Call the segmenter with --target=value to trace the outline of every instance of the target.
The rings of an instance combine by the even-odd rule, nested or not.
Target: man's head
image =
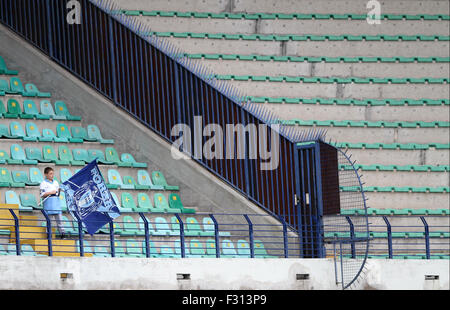
[[[53,168],[49,167],[46,167],[44,170],[44,174],[47,179],[52,180],[53,180],[54,174],[54,172]]]

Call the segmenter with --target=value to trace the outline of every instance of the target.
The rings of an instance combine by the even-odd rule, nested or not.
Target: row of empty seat
[[[52,129],[48,128],[44,128],[41,133],[37,125],[32,122],[26,122],[25,131],[20,123],[21,122],[13,121],[6,125],[0,124],[0,138],[15,139],[21,139],[24,141],[35,141],[69,143],[98,142],[102,144],[114,144],[114,139],[105,139],[103,138],[99,129],[96,125],[90,124],[85,128],[81,126],[73,126],[69,128],[65,123],[58,123],[56,126],[56,136]]]
[[[120,157],[118,151],[113,147],[107,147],[104,154],[102,150],[96,149],[70,149],[65,145],[59,145],[57,154],[52,145],[46,145],[42,146],[42,150],[36,147],[25,147],[25,151],[20,144],[15,143],[10,146],[10,152],[4,150],[0,150],[0,164],[26,164],[50,163],[54,163],[56,165],[63,165],[82,166],[96,159],[98,159],[101,164],[113,164],[122,167],[147,168],[147,163],[137,162],[130,153],[122,153]]]
[[[120,197],[121,197],[120,201],[115,192],[111,192],[112,197],[120,211],[124,213],[140,212],[147,213],[177,213],[194,214],[196,213],[196,209],[184,207],[179,194],[173,193],[169,194],[168,199],[164,193],[153,193],[153,203],[149,193],[141,192],[137,193],[137,198],[135,199],[133,194],[126,192],[121,192]],[[25,212],[42,209],[42,205],[38,203],[39,199],[36,194],[29,192],[18,194],[12,189],[4,192],[4,203],[11,204],[15,204],[19,205],[19,211],[25,211]],[[64,192],[60,192],[60,197],[61,207],[64,213],[68,211],[66,203]]]
[[[20,95],[26,97],[42,97],[46,98],[51,97],[51,93],[45,92],[40,92],[36,85],[31,83],[27,83],[24,87],[19,77],[10,77],[10,81],[2,79],[0,79],[0,92],[4,95],[8,94],[13,95]]]
[[[7,118],[15,118],[28,119],[45,120],[52,119],[59,120],[80,121],[82,117],[78,116],[72,115],[69,111],[64,101],[55,101],[53,109],[52,103],[48,100],[41,100],[39,104],[39,109],[34,101],[26,98],[23,102],[23,109],[17,99],[11,98],[7,100],[6,107],[0,99],[0,117]]]

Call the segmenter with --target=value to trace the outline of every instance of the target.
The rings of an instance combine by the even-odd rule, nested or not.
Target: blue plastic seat
[[[18,183],[22,183],[29,186],[38,186],[41,184],[36,182],[31,182],[26,171],[13,171],[11,174],[11,176],[13,180],[13,182]]]
[[[25,114],[33,116],[35,119],[42,120],[46,120],[50,119],[50,116],[48,115],[44,115],[40,114],[36,105],[34,101],[29,99],[25,99],[23,103],[24,113]]]
[[[102,150],[96,149],[89,149],[88,152],[89,160],[92,161],[96,159],[97,159],[98,163],[108,165],[112,165],[115,163],[106,160]]]
[[[83,143],[83,139],[79,138],[73,138],[71,134],[69,128],[66,124],[61,123],[56,125],[56,132],[58,137],[64,139],[68,142],[73,143]]]
[[[10,131],[7,125],[0,124],[0,138],[14,139],[18,139],[21,137],[10,134]]]
[[[5,167],[0,167],[0,187],[25,187],[25,183],[23,182],[15,182],[13,179],[11,175],[11,172]]]

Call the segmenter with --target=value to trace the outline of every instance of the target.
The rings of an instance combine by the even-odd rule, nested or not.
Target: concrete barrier
[[[341,285],[335,283],[334,259],[150,259],[128,258],[72,258],[0,256],[0,289],[27,290],[31,289],[46,290],[62,289],[71,290],[148,290],[152,289],[167,290],[298,290],[341,290]],[[390,290],[394,289],[419,290],[430,289],[449,290],[449,266],[447,260],[382,260],[368,259],[367,270],[359,282],[355,284],[355,289],[369,289]],[[433,280],[426,280],[428,275],[434,275]],[[304,278],[296,275],[309,275]],[[188,275],[182,277],[177,274]]]

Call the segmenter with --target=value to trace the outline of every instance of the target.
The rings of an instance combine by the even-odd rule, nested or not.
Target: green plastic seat
[[[110,192],[113,199],[116,205],[121,213],[127,213],[134,212],[131,208],[127,208],[123,207],[119,199],[115,193],[114,192]],[[108,231],[109,233],[109,230]]]
[[[122,162],[119,157],[118,153],[114,147],[108,147],[106,148],[105,149],[105,156],[106,160],[115,164],[120,167],[132,167],[132,163],[130,162]]]
[[[157,190],[164,190],[164,186],[160,185],[154,185],[151,180],[151,178],[146,170],[138,170],[138,175],[137,173],[138,179],[137,181],[139,185],[140,185],[148,187],[148,189]]]
[[[159,193],[156,193],[154,196],[154,204],[156,208],[160,210],[164,210],[164,212],[177,213],[181,213],[183,212],[179,209],[171,209],[168,202],[166,198],[163,194]]]
[[[25,187],[25,183],[17,183],[13,181],[10,171],[6,168],[2,167],[0,167],[0,187]]]
[[[89,149],[88,151],[89,161],[93,161],[93,160],[97,159],[98,163],[108,165],[112,165],[113,163],[106,160],[102,150],[96,149]]]
[[[126,257],[126,245],[121,241],[119,241],[115,240],[114,243],[115,256],[118,257]],[[115,223],[114,225],[119,225]]]
[[[38,204],[36,198],[33,194],[27,193],[25,194],[21,194],[19,195],[21,204],[24,208],[25,207],[36,209],[39,209]]]
[[[192,239],[189,244],[189,252],[190,254],[186,257],[198,258],[202,258],[206,256],[206,249],[203,243],[196,239]]]
[[[55,104],[55,114],[60,116],[64,116],[65,118],[66,119],[72,121],[79,121],[82,119],[81,116],[77,116],[71,115],[64,101],[56,101]]]
[[[24,151],[21,145],[17,144],[12,144],[10,150],[11,148],[11,155],[12,159],[18,160],[22,161],[23,164],[30,165],[37,165],[39,161],[35,160],[31,160],[27,159]]]
[[[17,118],[22,117],[22,110],[19,102],[15,99],[12,98],[8,100],[7,103],[6,109],[7,109],[6,113],[4,113],[4,117],[7,118]]]
[[[34,208],[23,206],[22,205],[18,196],[16,192],[12,190],[10,190],[5,192],[5,203],[8,204],[15,204],[19,205],[19,211],[32,211],[33,209]]]
[[[139,228],[137,224],[131,216],[127,215],[125,216],[124,216],[122,220],[123,224],[123,229],[120,233],[121,236],[135,236],[141,234]]]
[[[36,183],[40,184],[44,179],[44,178],[41,172],[38,168],[34,167],[30,167],[29,172],[29,176],[30,182],[35,183]]]
[[[27,96],[27,94],[20,79],[17,77],[12,77],[10,80],[10,93],[15,94],[19,94],[25,96]]]
[[[155,231],[153,225],[153,224],[150,219],[146,216],[144,215],[145,219],[146,218],[148,226],[148,232],[150,236],[151,236],[155,235]],[[139,216],[138,222],[139,228],[140,232],[141,230],[142,235],[145,235],[145,225],[143,219]],[[144,242],[144,249],[145,247],[145,240]]]
[[[64,182],[71,178],[73,174],[72,173],[69,169],[65,168],[61,168],[60,171],[60,180],[62,184]]]
[[[34,147],[26,147],[25,150],[26,155],[27,159],[32,160],[36,160],[39,162],[44,163],[48,163],[53,161],[49,159],[45,159],[42,154],[42,149]]]
[[[60,138],[56,136],[54,132],[50,129],[48,128],[44,128],[42,131],[42,135],[43,139],[47,140],[51,140],[52,142],[61,143],[66,143],[70,142],[68,140],[64,138]]]
[[[0,74],[9,75],[17,75],[18,73],[18,71],[14,70],[9,70],[7,67],[6,63],[2,57],[1,55],[0,57]]]
[[[0,138],[14,139],[18,139],[21,137],[14,135],[10,134],[10,130],[7,125],[0,124]]]
[[[86,129],[80,126],[74,126],[69,130],[71,130],[71,134],[73,138],[82,139],[85,141],[94,142],[98,140],[91,138],[89,138]]]
[[[236,244],[237,249],[237,253],[238,257],[243,258],[250,258],[251,256],[251,252],[249,243],[245,240],[239,239]]]
[[[184,207],[182,203],[179,195],[175,193],[173,193],[169,195],[169,207],[173,209],[180,209],[182,213],[194,213],[196,212],[195,209],[187,208]]]
[[[127,153],[123,153],[121,156],[121,161],[125,163],[128,163],[132,165],[132,167],[141,168],[145,168],[147,167],[147,163],[142,163],[136,162],[134,158],[131,154]]]
[[[6,163],[10,164],[12,160],[13,165],[14,164],[22,164],[22,162],[20,161],[16,161],[11,159],[8,151],[0,150],[0,164],[6,164]]]
[[[66,124],[61,123],[56,125],[56,132],[58,137],[64,139],[69,142],[74,143],[83,143],[83,139],[79,138],[73,138],[71,134],[69,128]]]
[[[90,124],[92,125],[88,125],[87,128],[88,137],[92,139],[97,139],[95,140],[103,144],[113,144],[115,140],[111,139],[105,139],[103,138],[99,129],[96,125]]]
[[[175,231],[170,228],[165,218],[161,217],[156,217],[154,221],[155,221],[155,234],[165,236],[163,235],[170,236],[179,236],[179,231]]]
[[[174,186],[168,185],[166,180],[162,172],[158,171],[153,171],[152,174],[152,178],[153,184],[162,186],[167,190],[179,190],[179,188],[178,186]]]
[[[15,136],[21,139],[24,139],[26,136],[25,132],[22,126],[19,122],[15,121],[14,121],[10,123],[10,131],[12,136]]]
[[[187,217],[184,223],[185,225],[185,235],[188,236],[208,236],[208,234],[205,234],[205,233],[198,222],[194,217]]]
[[[123,183],[127,185],[132,185],[134,189],[139,190],[147,190],[151,188],[147,185],[143,185],[137,184],[133,177],[131,176],[124,176],[123,179]]]
[[[32,83],[27,83],[25,86],[25,90],[26,96],[35,97],[45,97],[43,98],[51,97],[51,93],[47,92],[41,92],[37,87],[37,86]]]
[[[69,165],[71,161],[58,159],[57,155],[56,154],[52,145],[44,145],[42,148],[42,152],[44,160],[55,163],[57,165]]]
[[[37,182],[31,182],[26,171],[12,171],[11,174],[14,183],[24,183],[25,185],[32,186],[38,186],[41,184]]]
[[[88,152],[88,150],[84,149],[72,149],[73,159],[77,161],[81,161],[87,164],[91,162],[90,159]]]
[[[223,240],[222,239],[221,250],[222,250],[221,257],[228,258],[234,258],[239,257],[235,248],[234,244],[231,240],[227,239]]]
[[[2,116],[7,113],[6,110],[5,106],[4,105],[2,100],[0,100],[0,117],[4,117]],[[0,90],[0,96],[3,96],[4,94],[4,92],[3,94]]]
[[[56,115],[53,109],[53,107],[50,101],[48,100],[41,100],[40,103],[40,113],[46,117],[57,120],[65,120],[65,117],[60,116]]]
[[[149,196],[145,193],[138,193],[137,199],[138,201],[138,205],[137,203],[138,208],[134,211],[141,212],[164,212],[164,210],[159,210],[155,208],[154,207]]]
[[[146,256],[143,253],[143,251],[142,242],[139,242],[134,239],[130,239],[126,241],[126,252],[127,256],[132,257],[136,257],[141,258]]]
[[[5,95],[8,93],[10,93],[10,89],[8,81],[3,79],[0,79],[0,95],[4,96]]]
[[[205,257],[215,258],[216,256],[216,245],[215,240],[211,239],[207,239],[205,243],[206,251],[206,255]]]
[[[60,161],[74,166],[84,166],[85,164],[85,162],[80,160],[75,160],[73,157],[72,153],[68,147],[64,145],[62,145],[58,147],[58,154]]]
[[[214,236],[215,234],[215,227],[213,222],[211,218],[209,217],[205,217],[202,219],[203,229],[203,234],[209,236]],[[219,236],[224,237],[228,237],[230,236],[230,232],[228,232],[220,230],[220,223],[219,226]]]
[[[121,195],[122,203],[122,207],[125,208],[130,209],[134,211],[137,209],[136,202],[135,202],[133,197],[130,193],[124,192]]]
[[[117,170],[113,169],[108,169],[108,180],[107,187],[110,189],[119,189],[117,188],[124,189],[135,189],[131,186],[129,186],[125,184],[123,184],[122,178],[120,174]]]
[[[42,136],[39,129],[36,124],[32,123],[33,122],[28,122],[26,125],[26,137],[24,137],[24,141],[30,141],[49,142],[53,142],[53,140],[52,138],[47,136],[47,137]]]

